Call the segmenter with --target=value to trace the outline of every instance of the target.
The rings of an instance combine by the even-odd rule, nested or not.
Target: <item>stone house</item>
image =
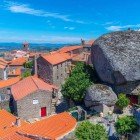
[[[83,46],[66,46],[64,47],[59,49],[58,52],[63,53],[67,53],[71,55],[75,55],[79,54],[83,52]]]
[[[57,101],[57,97],[56,90],[57,90],[56,86],[46,83],[40,79],[35,76],[31,76],[22,80],[15,84],[11,87],[11,93],[12,95],[11,100],[11,104],[13,104],[13,108],[11,108],[14,113],[19,117],[27,120],[30,119],[35,118],[39,118],[51,115],[53,112],[54,114],[54,101]]]
[[[68,138],[66,137],[72,134],[75,129],[77,124],[77,122],[68,112],[64,112],[59,114],[56,114],[46,118],[36,121],[32,123],[29,123],[22,119],[17,117],[10,113],[4,110],[0,110],[0,139],[3,140],[44,140],[63,140]]]
[[[81,43],[83,47],[84,52],[91,52],[91,46],[93,45],[94,41],[95,40],[84,41],[86,40],[81,40]]]
[[[6,80],[7,79],[8,67],[8,62],[6,61],[2,58],[0,58],[0,80]]]
[[[59,86],[64,83],[65,80],[69,75],[71,68],[71,56],[69,54],[65,53],[61,53],[55,52],[57,53],[52,53],[42,56],[40,56],[37,60],[37,71],[39,78],[44,79],[42,80],[51,84],[55,84],[55,85]]]
[[[17,78],[13,78],[5,80],[1,80],[0,83],[0,109],[2,109],[9,110],[10,106],[9,102],[10,104],[10,90],[11,86],[19,81],[20,81],[20,77],[15,77]]]
[[[9,69],[8,76],[11,77],[15,77],[21,75],[22,68],[23,69],[24,69],[24,65],[26,61],[27,63],[28,59],[24,57],[20,57],[20,58],[13,59],[10,63],[9,65]]]

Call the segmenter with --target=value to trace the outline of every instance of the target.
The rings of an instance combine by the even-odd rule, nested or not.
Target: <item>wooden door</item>
[[[47,112],[46,107],[42,107],[41,110],[41,117],[43,117],[47,116]]]

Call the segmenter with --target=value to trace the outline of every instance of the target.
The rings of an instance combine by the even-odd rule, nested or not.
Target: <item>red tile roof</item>
[[[0,140],[34,140],[30,138],[28,138],[28,137],[18,133],[19,132],[14,132],[16,133],[10,133],[12,134],[5,136],[7,137],[5,137]]]
[[[84,47],[80,46],[66,46],[64,47],[59,49],[59,52],[64,53],[70,52],[74,50],[76,50]]]
[[[61,138],[69,133],[75,129],[77,123],[75,119],[70,114],[66,112],[54,115],[47,118],[39,121],[32,124],[27,123],[22,120],[21,121],[21,125],[19,126],[14,125],[15,121],[16,121],[16,117],[4,110],[1,110],[0,113],[0,139],[3,140],[31,140],[35,138],[29,138],[29,136],[33,136],[37,138],[39,137],[42,138],[48,138],[52,140],[60,139]]]
[[[21,76],[21,68],[16,68],[16,69],[9,71],[8,76]]]
[[[0,88],[3,88],[8,87],[16,83],[22,79],[19,77],[14,77],[16,78],[11,78],[7,80],[1,80],[0,83]]]
[[[86,44],[90,45],[91,47],[94,42],[94,40],[89,40],[89,41],[84,44]]]
[[[0,69],[5,69],[5,66],[1,64],[0,65]]]
[[[9,63],[2,58],[0,58],[0,69],[4,69],[7,65]]]
[[[10,66],[21,66],[26,62],[26,58],[22,57],[18,58],[17,58],[11,61]]]
[[[0,110],[0,138],[6,137],[7,136],[11,134],[12,133],[13,133],[18,130],[19,127],[15,125],[16,119],[16,117],[4,110]],[[22,120],[21,120],[21,126],[24,126],[28,124],[24,121]]]
[[[8,64],[8,62],[2,58],[0,56],[0,62],[7,64]]]
[[[22,130],[19,131],[20,133],[27,134],[37,135],[42,137],[51,138],[51,140],[55,140],[62,137],[71,131],[76,127],[76,122],[75,118],[72,117],[69,113],[65,112],[63,113],[62,113],[55,115],[49,117],[49,118],[42,120],[30,125],[23,127]]]
[[[42,56],[43,58],[51,64],[54,65],[64,62],[71,59],[71,56],[68,54],[64,53],[60,53],[56,52],[57,53],[52,53]]]
[[[11,89],[12,94],[15,100],[19,100],[30,94],[39,89],[41,90],[52,91],[54,87],[55,90],[57,87],[53,85],[51,85],[47,83],[46,83],[40,79],[35,76],[31,76],[29,77],[28,77],[20,81],[12,86]]]

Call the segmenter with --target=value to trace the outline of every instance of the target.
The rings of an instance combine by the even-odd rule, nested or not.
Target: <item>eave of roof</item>
[[[16,78],[12,78],[5,80],[1,80],[0,83],[0,88],[3,88],[11,86],[21,80],[21,78],[19,77],[14,77]]]
[[[54,90],[52,89],[57,89],[57,87],[53,85],[51,85],[47,83],[46,83],[40,79],[35,76],[32,76],[28,77],[18,82],[11,87],[11,92],[13,96],[16,101],[21,99],[29,95],[38,90],[43,90],[51,92]]]
[[[56,65],[71,59],[71,56],[69,54],[56,52],[57,53],[52,53],[42,56],[41,57],[52,65]]]

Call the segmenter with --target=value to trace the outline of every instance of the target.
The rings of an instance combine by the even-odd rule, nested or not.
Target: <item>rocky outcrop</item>
[[[122,92],[127,93],[131,93],[140,83],[140,31],[118,31],[120,32],[115,32],[108,34],[102,36],[95,41],[92,47],[92,61],[95,68],[99,76],[102,81],[111,85],[115,90],[118,93]]]
[[[92,86],[87,89],[85,99],[84,99],[86,107],[90,107],[95,106],[101,104],[103,104],[111,106],[115,105],[116,101],[117,101],[117,97],[116,95],[111,88],[105,85],[99,84],[93,84]]]
[[[134,111],[134,115],[138,124],[140,125],[140,108]]]

